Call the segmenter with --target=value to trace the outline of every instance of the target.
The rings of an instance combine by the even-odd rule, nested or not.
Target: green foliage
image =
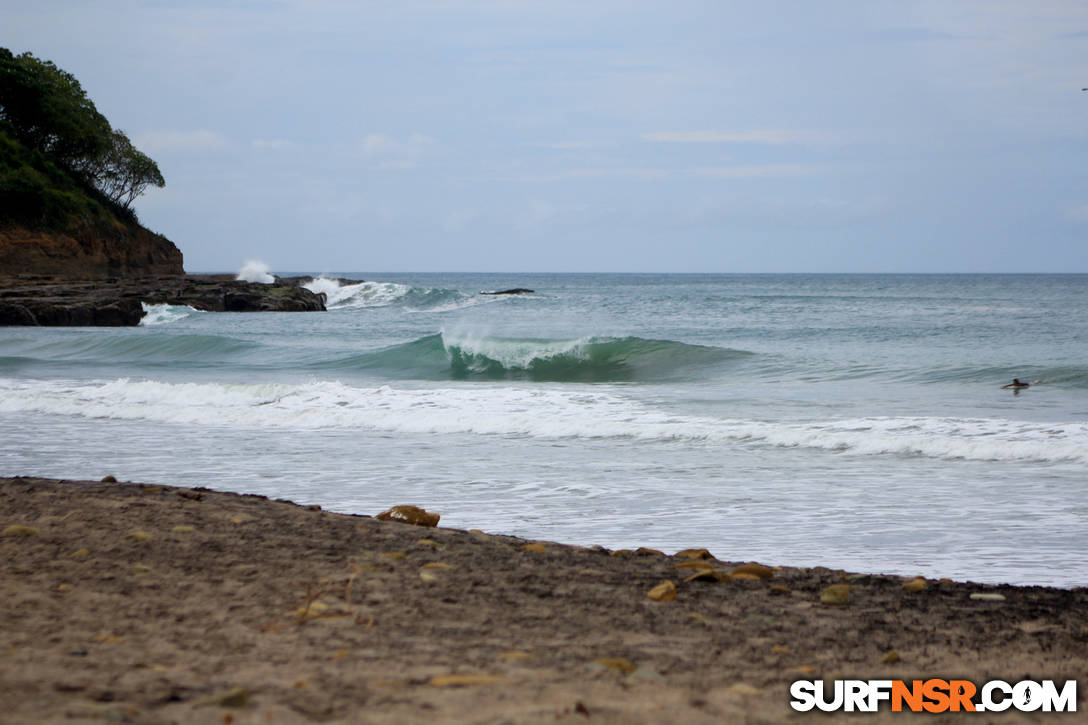
[[[63,165],[71,165],[104,152],[108,146],[110,127],[108,122],[97,110],[75,78],[48,61],[42,61],[27,53],[15,57],[8,49],[0,49],[0,118],[10,123],[24,143],[47,154]]]
[[[156,163],[133,146],[123,131],[115,130],[111,132],[109,149],[84,166],[82,175],[111,201],[125,208],[130,208],[132,202],[151,185],[162,187],[165,183]]]
[[[52,163],[54,169],[64,169],[101,194],[109,205],[117,205],[123,216],[132,217],[130,204],[150,186],[162,187],[165,183],[156,163],[134,147],[123,132],[113,129],[106,118],[99,113],[74,76],[28,53],[16,56],[5,48],[0,48],[0,118],[6,132],[44,158],[28,162],[32,170],[51,176],[44,165],[44,160]],[[14,204],[16,198],[27,205],[36,188],[42,197],[30,207],[50,218],[56,206],[38,184],[43,179],[26,169],[15,172],[8,168],[2,184],[5,205]],[[9,140],[1,148],[6,158],[12,151]]]
[[[33,228],[53,229],[59,231],[75,231],[80,228],[107,231],[115,228],[118,223],[117,216],[124,218],[128,216],[120,206],[112,209],[105,199],[96,198],[97,192],[82,185],[39,151],[29,148],[15,139],[8,124],[0,124],[0,223],[18,223]]]

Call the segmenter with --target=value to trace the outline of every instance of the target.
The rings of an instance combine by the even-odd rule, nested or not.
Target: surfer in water
[[[1012,389],[1017,390],[1029,387],[1031,385],[1028,383],[1019,381],[1019,378],[1014,378],[1012,383],[1002,386],[1002,389]]]

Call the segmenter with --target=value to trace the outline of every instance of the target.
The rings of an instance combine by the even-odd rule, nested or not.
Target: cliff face
[[[75,279],[97,279],[123,277],[168,276],[184,274],[181,251],[169,240],[142,227],[116,223],[116,233],[107,234],[97,231],[71,233],[32,229],[17,225],[0,228],[0,276],[42,276]]]

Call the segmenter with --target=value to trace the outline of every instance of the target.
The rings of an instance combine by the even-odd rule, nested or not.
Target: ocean
[[[0,474],[132,480],[262,494],[349,513],[375,514],[395,504],[416,504],[442,514],[442,525],[609,548],[709,548],[718,558],[1001,583],[1088,586],[1088,275],[806,275],[396,274],[337,273],[311,285],[329,296],[327,313],[212,313],[154,305],[138,328],[0,328]],[[514,287],[534,288],[532,295],[488,296],[478,292]],[[1001,388],[1015,377],[1034,383],[1020,392]],[[341,286],[332,276],[368,280]]]

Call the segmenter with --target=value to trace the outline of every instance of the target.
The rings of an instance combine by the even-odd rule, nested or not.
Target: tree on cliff
[[[110,143],[108,149],[92,159],[88,159],[80,169],[82,175],[112,201],[128,209],[134,200],[144,192],[148,186],[164,187],[165,182],[155,162],[133,146],[125,134],[119,130],[113,130],[110,135]]]
[[[123,132],[113,129],[108,121],[95,107],[76,78],[48,61],[43,61],[28,53],[16,56],[6,48],[0,48],[0,129],[6,130],[27,146],[40,152],[60,167],[69,171],[123,209],[130,210],[132,202],[150,186],[162,187],[165,183],[156,163],[134,147]]]

